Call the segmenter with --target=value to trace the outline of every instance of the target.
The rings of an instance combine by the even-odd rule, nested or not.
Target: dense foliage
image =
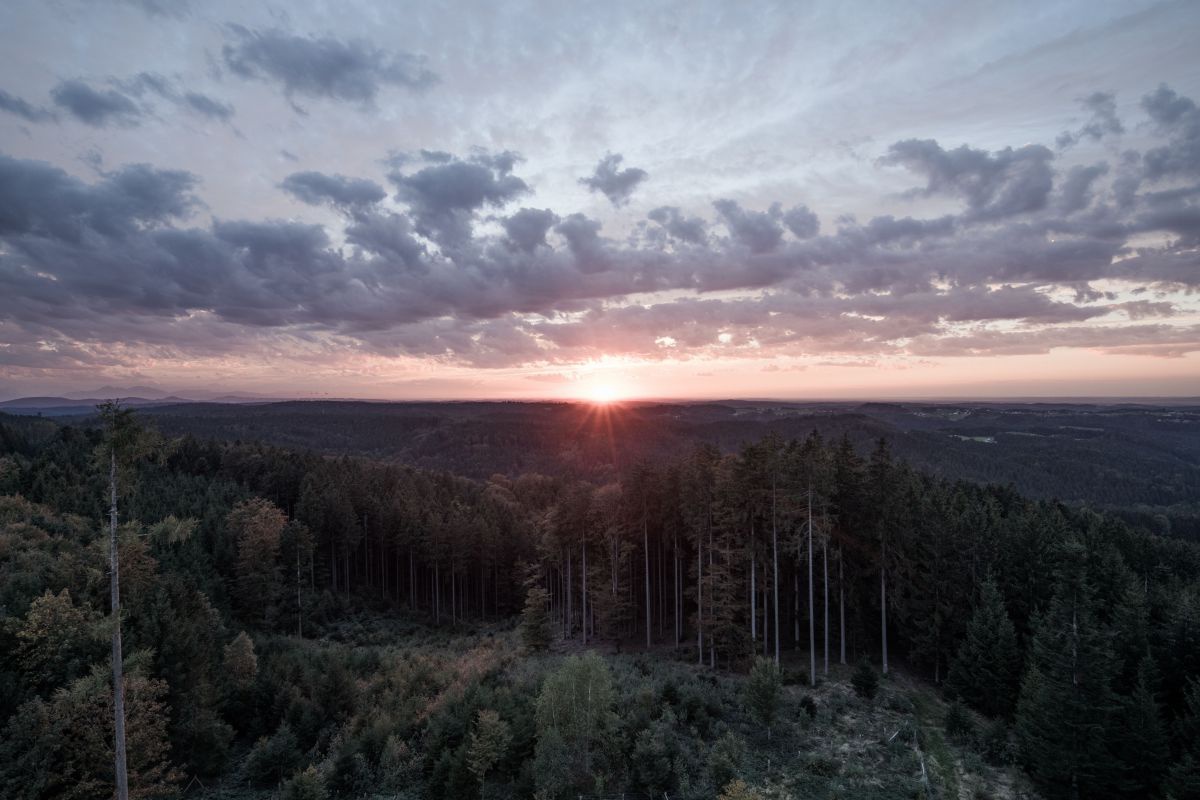
[[[946,733],[996,763],[1016,758],[1048,797],[1139,797],[1197,786],[1200,675],[1200,547],[1129,526],[1117,518],[913,470],[879,443],[865,457],[848,437],[830,442],[816,434],[790,441],[771,435],[730,454],[702,445],[685,457],[633,464],[596,483],[532,474],[476,481],[389,464],[184,437],[143,452],[122,482],[120,548],[131,796],[149,797],[219,781],[287,796],[551,797],[630,790],[675,796],[748,796],[757,769],[777,769],[784,753],[816,747],[813,726],[845,723],[854,702],[889,714],[899,702],[886,677],[897,668],[939,685],[973,710],[952,706]],[[110,796],[112,687],[105,683],[109,620],[104,472],[96,463],[99,431],[30,421],[0,429],[0,793],[7,797]],[[858,786],[846,768],[812,757],[804,774],[808,793]],[[937,743],[892,735],[879,758],[898,758]],[[834,694],[805,696],[802,714],[782,712],[800,684]],[[912,794],[926,765],[918,771],[879,791]],[[846,664],[866,660],[853,684],[866,699],[855,701]],[[598,657],[594,647],[642,654]],[[580,656],[540,655],[548,646]]]

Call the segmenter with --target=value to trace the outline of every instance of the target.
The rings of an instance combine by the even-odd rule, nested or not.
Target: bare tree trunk
[[[126,757],[125,714],[119,584],[117,478],[115,448],[110,455],[110,589],[113,620],[112,647],[113,694],[114,704],[114,736],[116,800],[128,800],[128,783]]]
[[[648,650],[650,649],[652,632],[651,627],[651,595],[648,538],[648,523],[644,514],[643,519],[643,540],[644,562],[645,588],[645,616],[646,638],[646,646]]]
[[[780,660],[779,604],[778,544],[776,516],[776,476],[772,475],[772,551],[773,569],[772,582],[773,586],[774,642],[774,663],[778,667]]]
[[[704,661],[703,640],[703,614],[702,591],[702,572],[703,562],[701,542],[700,537],[697,537],[697,638],[698,660],[699,665],[703,666]]]
[[[808,552],[808,600],[809,634],[810,672],[810,685],[815,686],[816,661],[815,656],[815,623],[813,577],[813,540],[812,505],[812,491],[810,482],[808,490],[808,532],[807,548]]]
[[[844,587],[844,572],[843,557],[840,545],[838,550],[839,588],[839,606],[840,628],[840,664],[847,665],[846,652],[845,604]]]
[[[828,539],[827,534],[823,539],[822,545],[823,563],[823,601],[824,623],[823,627],[824,639],[824,673],[827,677],[829,670],[829,583],[828,560]]]
[[[751,565],[750,596],[750,608],[751,624],[752,642],[757,643],[757,610],[755,592],[756,594],[756,559],[752,552]]]
[[[587,642],[588,628],[587,607],[587,557],[586,540],[584,540],[581,547],[582,575],[581,604],[582,642],[586,646]]]
[[[881,629],[882,651],[882,671],[884,675],[888,674],[888,645],[887,622],[886,561],[887,550],[886,539],[882,542],[880,571],[881,589]]]
[[[301,592],[301,575],[300,552],[299,538],[297,534],[295,543],[296,555],[296,579],[297,611],[298,636],[302,638],[302,615]]]
[[[673,596],[675,615],[674,621],[675,625],[674,646],[677,650],[679,646],[681,638],[681,609],[680,586],[680,566],[678,550],[678,536],[677,533],[673,536],[673,565],[674,569]]]

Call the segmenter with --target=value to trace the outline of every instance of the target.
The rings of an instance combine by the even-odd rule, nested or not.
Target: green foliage
[[[1170,755],[1170,744],[1162,717],[1158,696],[1160,682],[1157,667],[1152,657],[1148,655],[1142,659],[1137,671],[1137,678],[1131,695],[1123,699],[1119,728],[1121,746],[1118,751],[1122,770],[1120,782],[1124,791],[1130,796],[1147,797],[1155,793],[1165,773]]]
[[[325,800],[329,797],[322,779],[314,766],[310,766],[288,780],[282,785],[280,795],[281,800]]]
[[[520,626],[522,641],[527,649],[534,652],[543,651],[549,647],[552,637],[552,632],[548,609],[549,601],[549,593],[540,584],[527,588],[525,604],[521,615]]]
[[[601,658],[592,651],[585,655],[568,657],[560,667],[545,678],[536,703],[537,743],[535,768],[538,790],[549,797],[560,797],[567,791],[594,792],[605,784],[617,720],[614,707],[616,697],[610,670]]]
[[[286,721],[271,736],[260,738],[252,748],[244,766],[244,774],[253,785],[261,787],[275,787],[284,779],[303,766],[299,742]]]
[[[953,702],[948,705],[944,720],[944,725],[947,735],[953,740],[962,744],[969,744],[973,742],[976,733],[974,722],[965,707],[960,702]]]
[[[864,657],[859,661],[850,679],[855,692],[858,696],[868,700],[873,700],[877,694],[879,683],[879,676],[868,659]]]
[[[780,703],[782,695],[782,681],[779,668],[772,659],[756,658],[745,686],[745,699],[748,707],[755,718],[766,730],[767,738],[771,738],[771,728],[780,710]]]
[[[1013,708],[1020,669],[1020,658],[1015,629],[1005,609],[1003,599],[997,586],[993,581],[987,580],[981,586],[979,602],[966,629],[966,635],[951,666],[947,679],[947,687],[975,709],[990,716],[1009,715]]]
[[[1079,547],[1068,554],[1068,563],[1048,611],[1037,626],[1031,649],[1031,660],[1021,688],[1016,727],[1025,764],[1045,794],[1051,798],[1096,795],[1107,791],[1115,777],[1115,764],[1109,753],[1108,739],[1118,705],[1111,686],[1117,668],[1103,628],[1093,613],[1094,598],[1087,582]]]
[[[512,735],[507,722],[501,719],[498,713],[491,709],[482,709],[477,714],[476,723],[470,737],[467,757],[469,768],[479,782],[482,796],[487,776],[504,756],[511,743]]]

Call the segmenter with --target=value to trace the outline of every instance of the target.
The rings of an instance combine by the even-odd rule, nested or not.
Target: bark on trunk
[[[114,739],[116,800],[128,800],[128,788],[125,727],[125,715],[119,585],[117,482],[115,450],[110,455],[110,589],[113,620],[112,647],[113,696],[114,700]]]

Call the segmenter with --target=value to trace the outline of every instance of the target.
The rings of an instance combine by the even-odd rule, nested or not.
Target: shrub
[[[953,740],[962,744],[970,742],[974,738],[975,732],[974,722],[961,702],[955,701],[950,704],[945,714],[944,723],[947,735]]]
[[[810,719],[815,719],[817,715],[817,706],[815,700],[809,695],[804,695],[800,701],[801,708],[806,712]]]
[[[314,767],[310,766],[305,770],[297,774],[282,785],[281,800],[326,800],[328,794],[321,778]]]
[[[851,681],[856,694],[860,697],[870,700],[874,699],[878,691],[879,679],[877,674],[868,659],[864,657],[859,662],[852,676]]]

